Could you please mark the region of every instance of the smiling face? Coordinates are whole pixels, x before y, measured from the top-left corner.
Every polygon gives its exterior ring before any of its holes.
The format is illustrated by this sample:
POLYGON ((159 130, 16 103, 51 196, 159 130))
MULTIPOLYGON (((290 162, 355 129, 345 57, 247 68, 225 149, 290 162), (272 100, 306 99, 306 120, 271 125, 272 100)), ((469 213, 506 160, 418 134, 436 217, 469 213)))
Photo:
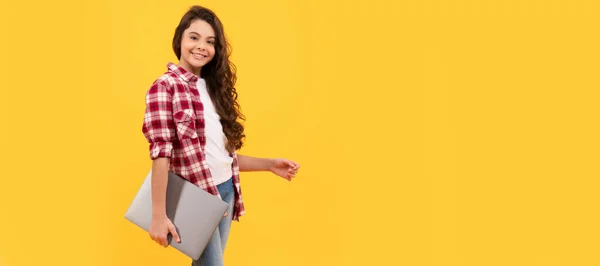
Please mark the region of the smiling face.
POLYGON ((216 41, 214 29, 206 21, 199 19, 195 19, 183 33, 181 40, 181 52, 179 64, 181 67, 191 72, 200 77, 200 72, 203 66, 209 63, 214 58, 215 52, 215 45, 216 41))

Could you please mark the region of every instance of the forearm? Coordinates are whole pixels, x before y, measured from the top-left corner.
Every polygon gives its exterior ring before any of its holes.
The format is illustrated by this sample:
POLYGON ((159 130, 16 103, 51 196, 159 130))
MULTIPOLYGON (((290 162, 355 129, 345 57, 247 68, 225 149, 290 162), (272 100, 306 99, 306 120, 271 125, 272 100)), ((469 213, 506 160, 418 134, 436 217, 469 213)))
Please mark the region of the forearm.
POLYGON ((273 159, 263 158, 259 158, 248 156, 237 154, 238 160, 239 170, 248 172, 251 171, 269 171, 271 168, 273 164, 273 159))
POLYGON ((152 161, 152 167, 151 188, 152 196, 152 214, 153 218, 161 218, 166 216, 166 192, 167 188, 169 159, 167 158, 158 158, 152 161))

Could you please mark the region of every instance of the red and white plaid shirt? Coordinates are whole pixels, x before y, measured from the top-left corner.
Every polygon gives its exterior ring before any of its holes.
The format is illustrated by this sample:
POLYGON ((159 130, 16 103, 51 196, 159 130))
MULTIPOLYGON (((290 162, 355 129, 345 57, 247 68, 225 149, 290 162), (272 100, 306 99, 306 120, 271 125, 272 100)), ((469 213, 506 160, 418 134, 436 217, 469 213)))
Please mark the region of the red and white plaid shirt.
MULTIPOLYGON (((163 157, 170 159, 170 170, 194 184, 212 194, 220 197, 217 187, 212 178, 206 159, 204 151, 206 142, 205 131, 204 108, 201 102, 199 93, 196 88, 197 76, 172 63, 168 63, 166 72, 154 82, 146 94, 146 107, 142 131, 149 144, 150 156, 152 160, 163 157)), ((237 154, 234 152, 229 154, 233 159, 232 168, 234 185, 236 189, 233 214, 232 219, 239 221, 239 217, 245 214, 244 204, 241 196, 241 192, 237 154)))

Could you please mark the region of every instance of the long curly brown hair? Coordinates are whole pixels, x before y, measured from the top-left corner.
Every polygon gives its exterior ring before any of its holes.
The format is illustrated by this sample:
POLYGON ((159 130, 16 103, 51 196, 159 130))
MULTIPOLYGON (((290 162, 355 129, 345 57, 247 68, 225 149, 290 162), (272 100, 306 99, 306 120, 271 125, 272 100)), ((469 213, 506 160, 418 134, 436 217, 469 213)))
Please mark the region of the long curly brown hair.
POLYGON ((184 15, 176 29, 173 39, 173 49, 178 59, 181 59, 181 42, 183 33, 191 24, 195 19, 200 19, 210 24, 216 34, 215 51, 215 56, 209 63, 202 67, 200 75, 206 81, 208 90, 216 110, 221 119, 224 133, 227 138, 227 143, 226 148, 230 152, 240 149, 243 145, 243 139, 245 138, 244 127, 238 120, 245 120, 244 115, 240 112, 240 107, 237 101, 238 95, 235 88, 236 78, 236 67, 229 59, 231 52, 231 48, 224 33, 224 29, 222 23, 212 10, 200 6, 192 6, 184 15))

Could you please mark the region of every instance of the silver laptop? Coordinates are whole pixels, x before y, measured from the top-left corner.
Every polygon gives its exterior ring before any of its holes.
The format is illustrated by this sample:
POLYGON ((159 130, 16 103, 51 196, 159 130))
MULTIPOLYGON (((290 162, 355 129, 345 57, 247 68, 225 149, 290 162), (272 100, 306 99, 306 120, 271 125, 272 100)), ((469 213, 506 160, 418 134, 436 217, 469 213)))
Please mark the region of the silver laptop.
MULTIPOLYGON (((168 244, 193 259, 199 259, 203 251, 207 245, 227 209, 228 204, 217 197, 196 186, 172 172, 169 172, 166 199, 166 210, 168 218, 172 221, 180 237, 181 242, 177 243, 173 238, 171 234, 168 235, 168 244)), ((152 217, 151 176, 153 171, 150 171, 146 177, 144 182, 126 212, 125 218, 138 226, 148 232, 152 217)))

